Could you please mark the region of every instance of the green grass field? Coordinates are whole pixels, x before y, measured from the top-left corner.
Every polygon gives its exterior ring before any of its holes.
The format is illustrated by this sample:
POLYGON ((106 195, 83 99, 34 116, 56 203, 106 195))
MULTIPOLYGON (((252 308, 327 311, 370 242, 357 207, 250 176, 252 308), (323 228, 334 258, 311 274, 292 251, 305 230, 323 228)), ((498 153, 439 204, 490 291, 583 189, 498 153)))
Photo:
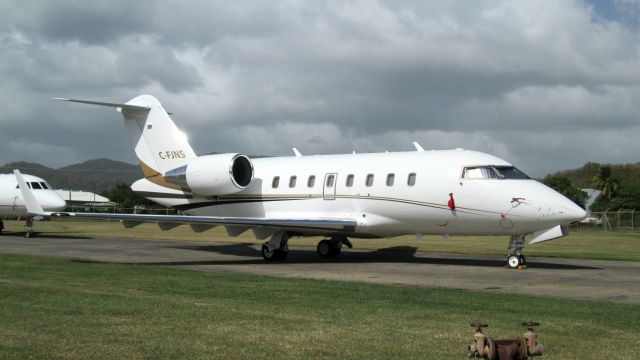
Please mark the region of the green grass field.
POLYGON ((488 334, 497 338, 520 336, 524 329, 519 325, 520 320, 534 319, 540 321, 539 338, 546 351, 543 359, 635 359, 638 353, 637 341, 640 336, 640 306, 491 294, 456 290, 434 289, 196 272, 156 266, 82 263, 65 260, 18 256, 0 255, 0 359, 27 358, 113 358, 140 359, 144 358, 297 359, 317 358, 364 359, 416 358, 425 359, 466 359, 466 346, 471 342, 473 333, 468 323, 479 318, 489 323, 488 334))
MULTIPOLYGON (((575 230, 567 237, 525 247, 525 255, 534 256, 610 260, 640 261, 640 234, 603 232, 595 230, 575 230)), ((153 239, 179 239, 187 241, 208 241, 230 243, 236 242, 247 243, 261 243, 248 232, 238 237, 229 237, 223 228, 219 227, 200 234, 193 233, 186 225, 167 231, 162 231, 154 224, 144 224, 132 229, 124 229, 119 222, 93 221, 53 220, 54 221, 36 222, 35 231, 55 234, 81 236, 126 237, 153 239)), ((415 248, 419 251, 496 255, 505 255, 509 237, 458 237, 426 236, 418 242, 413 235, 388 239, 353 239, 354 247, 363 249, 406 248, 411 249, 415 248)), ((294 238, 289 241, 291 245, 315 246, 320 238, 294 238)), ((24 231, 23 222, 5 221, 7 231, 24 231)))

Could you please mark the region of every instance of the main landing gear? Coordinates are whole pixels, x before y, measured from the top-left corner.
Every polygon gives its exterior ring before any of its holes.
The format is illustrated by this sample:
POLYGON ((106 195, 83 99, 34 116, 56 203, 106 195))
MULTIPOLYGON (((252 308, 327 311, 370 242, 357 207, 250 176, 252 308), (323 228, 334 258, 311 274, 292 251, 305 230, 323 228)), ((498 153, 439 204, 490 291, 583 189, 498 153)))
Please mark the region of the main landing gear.
POLYGON ((522 253, 525 244, 524 240, 525 236, 523 235, 512 235, 509 242, 508 248, 508 252, 507 263, 509 268, 514 269, 519 269, 526 268, 526 258, 522 253))
MULTIPOLYGON (((261 248, 261 254, 266 261, 282 261, 288 256, 288 243, 289 235, 285 232, 278 232, 272 236, 270 240, 264 243, 261 248)), ((334 236, 329 239, 324 239, 319 242, 317 246, 317 253, 323 258, 329 258, 339 256, 343 244, 351 248, 353 247, 352 243, 344 236, 334 236)))
POLYGON ((330 239, 325 239, 320 241, 317 246, 317 253, 323 258, 336 257, 340 254, 341 250, 343 244, 347 245, 350 249, 353 246, 347 238, 342 236, 335 236, 330 239))
POLYGON ((270 240, 262 245, 261 252, 264 260, 269 261, 282 261, 287 257, 288 253, 288 239, 289 237, 287 233, 282 231, 273 235, 270 240))
POLYGON ((34 217, 30 216, 28 216, 26 220, 26 222, 25 226, 27 229, 25 234, 25 238, 30 238, 35 237, 35 234, 33 230, 34 217))

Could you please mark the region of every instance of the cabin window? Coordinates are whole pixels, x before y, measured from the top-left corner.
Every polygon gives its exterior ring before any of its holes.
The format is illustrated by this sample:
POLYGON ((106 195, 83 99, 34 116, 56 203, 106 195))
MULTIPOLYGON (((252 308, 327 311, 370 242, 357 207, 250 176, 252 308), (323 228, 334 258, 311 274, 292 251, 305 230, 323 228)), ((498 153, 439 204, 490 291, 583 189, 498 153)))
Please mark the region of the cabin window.
POLYGON ((290 188, 294 188, 296 185, 297 180, 297 176, 292 176, 290 177, 289 186, 290 188))
POLYGON ((373 185, 374 175, 372 174, 368 174, 366 178, 366 185, 367 187, 371 187, 373 185))
POLYGON ((40 182, 40 186, 41 185, 43 189, 49 189, 49 186, 44 182, 40 182))
POLYGON ((510 166, 476 166, 474 167, 468 167, 464 168, 463 174, 463 178, 468 179, 530 179, 527 175, 522 172, 514 167, 510 166))
POLYGON ((32 189, 42 189, 41 185, 37 182, 31 182, 32 189))
POLYGON ((279 176, 275 176, 272 181, 272 188, 278 188, 279 184, 279 180, 280 178, 279 176))
POLYGON ((414 186, 416 182, 416 173, 411 173, 408 175, 408 179, 407 182, 408 186, 414 186))
POLYGON ((314 187, 315 183, 315 179, 316 179, 315 175, 310 175, 307 182, 307 186, 310 188, 314 187))
POLYGON ((335 175, 328 175, 326 181, 326 187, 328 188, 332 188, 334 185, 335 179, 335 175))
POLYGON ((348 187, 352 187, 354 182, 354 176, 355 175, 351 174, 347 176, 346 182, 346 186, 348 187))
POLYGON ((391 173, 387 175, 386 185, 389 186, 389 187, 394 185, 395 175, 396 174, 391 173))

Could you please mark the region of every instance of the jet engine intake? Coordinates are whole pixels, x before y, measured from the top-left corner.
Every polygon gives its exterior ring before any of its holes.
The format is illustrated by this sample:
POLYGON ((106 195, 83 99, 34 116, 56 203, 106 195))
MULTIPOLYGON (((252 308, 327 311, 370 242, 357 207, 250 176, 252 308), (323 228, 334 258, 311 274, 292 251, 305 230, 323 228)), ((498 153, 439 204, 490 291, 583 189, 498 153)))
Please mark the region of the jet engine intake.
POLYGON ((250 185, 253 178, 253 166, 251 161, 247 156, 239 154, 217 154, 213 155, 207 155, 199 157, 188 164, 166 172, 164 176, 165 181, 181 187, 194 193, 207 196, 232 194, 241 191, 250 185))

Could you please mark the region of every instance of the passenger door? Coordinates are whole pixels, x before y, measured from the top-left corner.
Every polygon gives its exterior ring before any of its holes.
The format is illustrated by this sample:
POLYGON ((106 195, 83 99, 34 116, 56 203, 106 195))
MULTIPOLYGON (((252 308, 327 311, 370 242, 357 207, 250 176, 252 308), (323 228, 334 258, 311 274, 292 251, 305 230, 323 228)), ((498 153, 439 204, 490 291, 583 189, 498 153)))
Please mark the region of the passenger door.
POLYGON ((335 200, 336 196, 337 173, 327 173, 324 180, 323 185, 323 198, 326 200, 335 200))

